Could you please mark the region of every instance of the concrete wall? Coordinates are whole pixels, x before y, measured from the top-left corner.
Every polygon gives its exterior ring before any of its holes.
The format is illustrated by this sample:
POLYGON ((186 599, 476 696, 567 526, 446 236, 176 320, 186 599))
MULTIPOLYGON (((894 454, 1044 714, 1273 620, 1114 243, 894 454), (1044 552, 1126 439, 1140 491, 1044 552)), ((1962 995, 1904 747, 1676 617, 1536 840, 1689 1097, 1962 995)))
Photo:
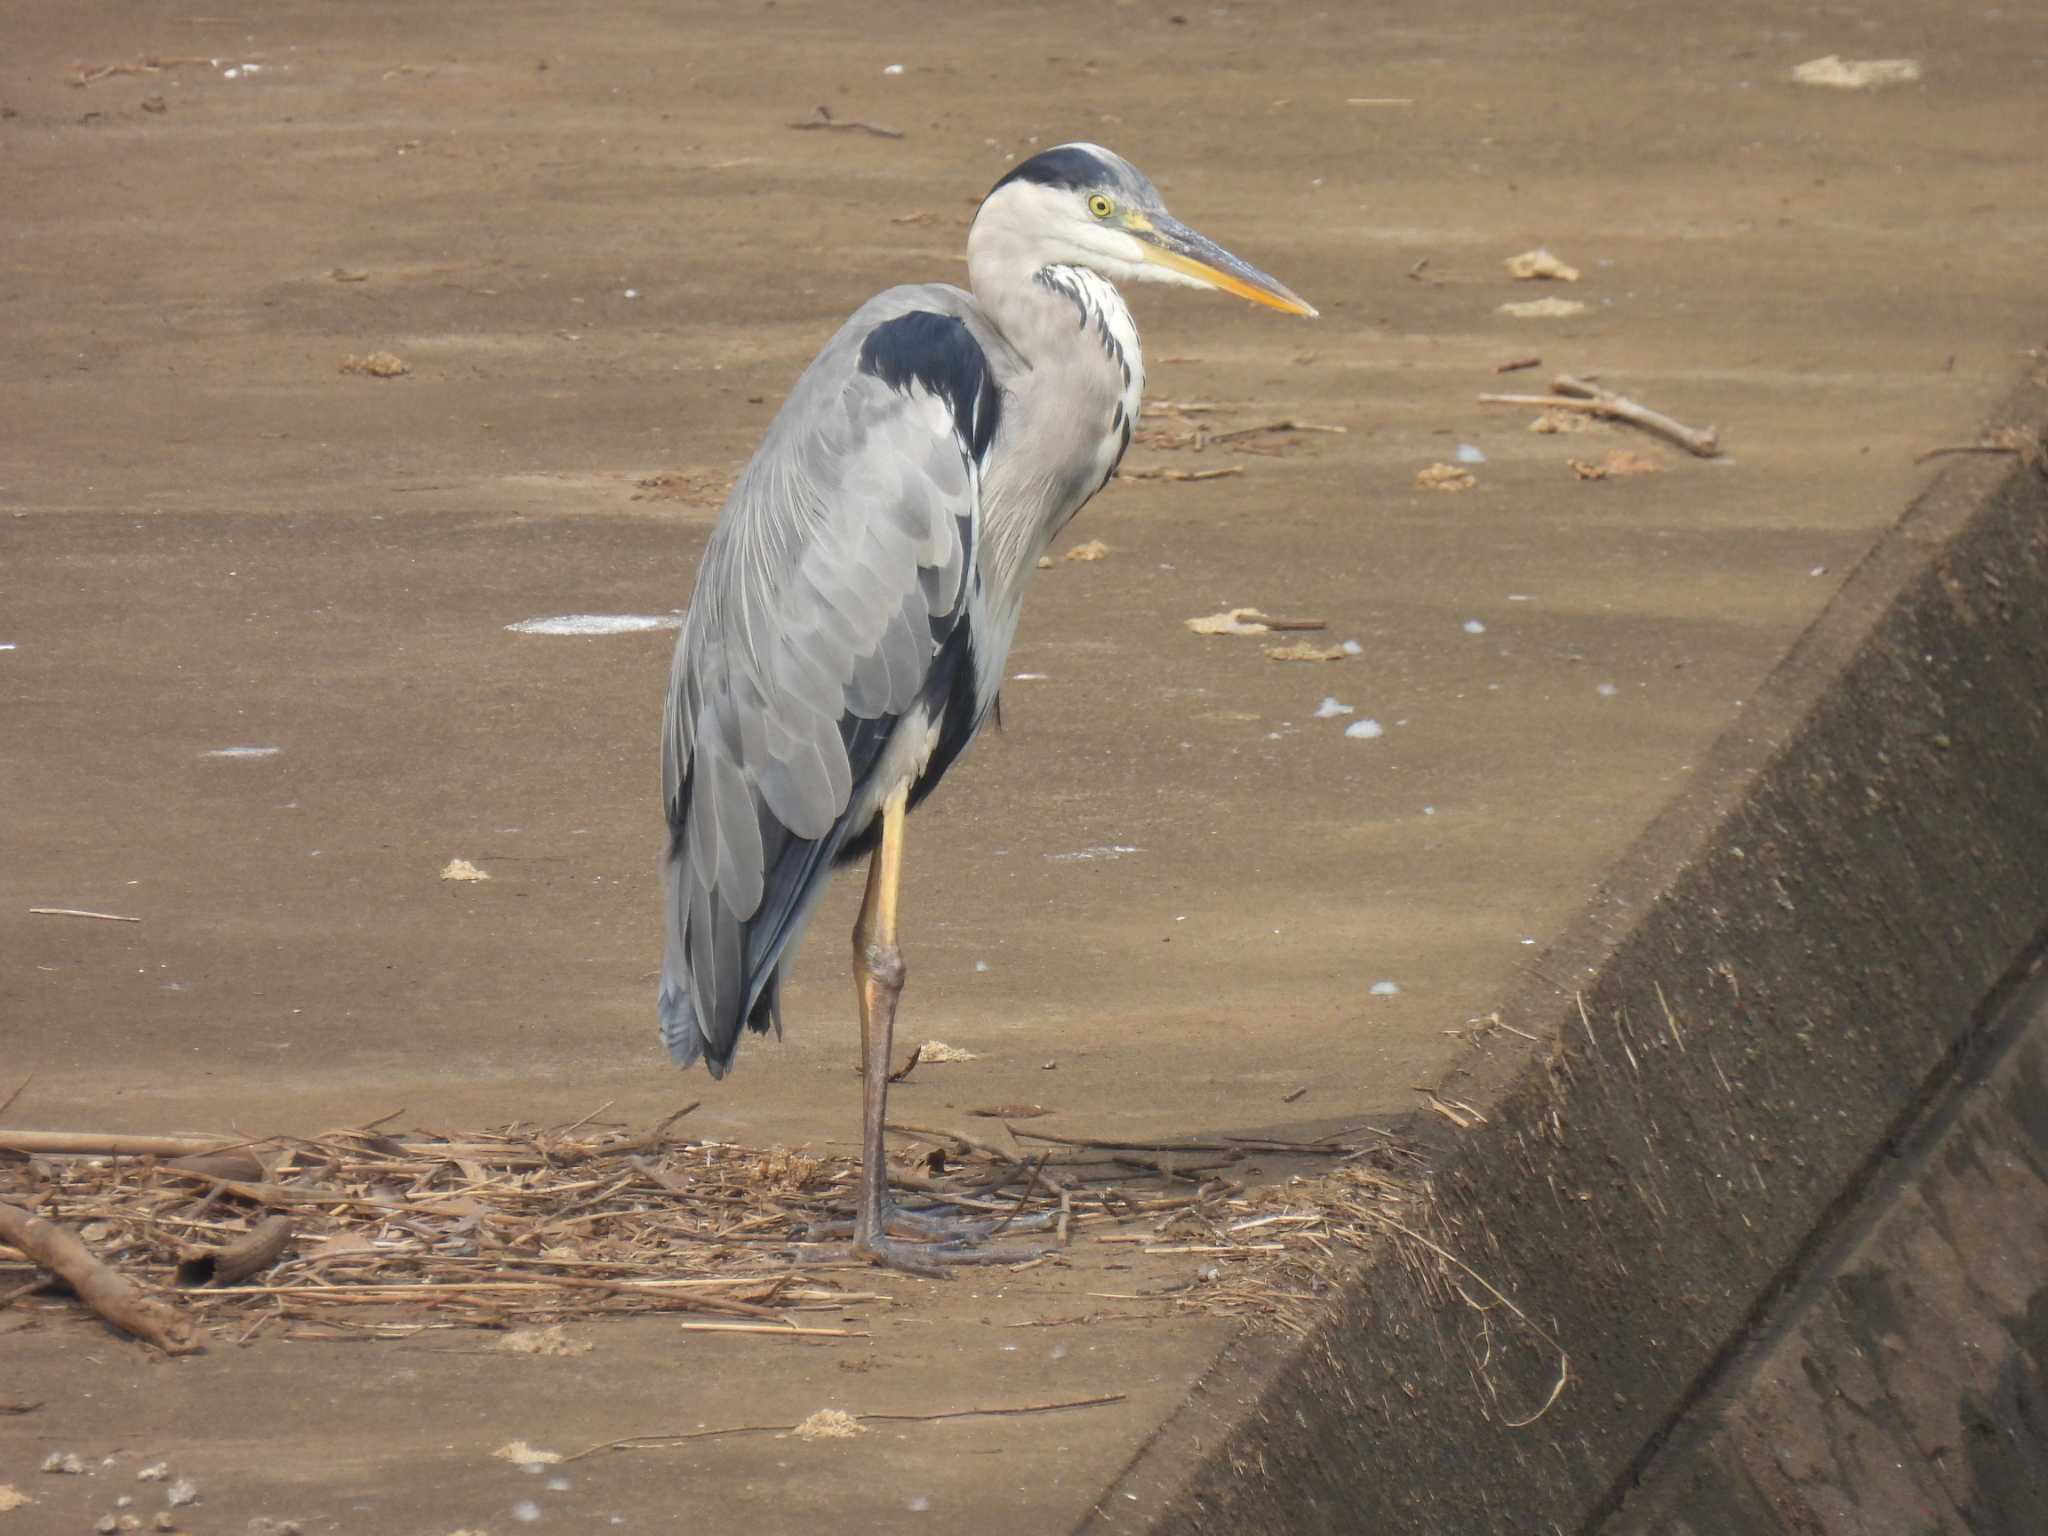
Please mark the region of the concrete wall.
MULTIPOLYGON (((1615 1515, 1673 1433, 1687 1430, 1889 1171, 1898 1142, 1949 1093, 2048 929, 2048 478, 2010 457, 1957 459, 1863 566, 1755 702, 1753 729, 1724 739, 1696 788, 1653 828, 1577 931, 1548 960, 1552 977, 1589 976, 1580 997, 1558 986, 1522 999, 1511 1019, 1555 1044, 1512 1061, 1476 1053, 1457 1094, 1486 1107, 1490 1123, 1443 1150, 1434 1235, 1513 1306, 1468 1277, 1386 1257, 1364 1273, 1314 1340, 1280 1361, 1251 1352, 1226 1365, 1128 1473, 1126 1488, 1180 1486, 1155 1529, 1203 1531, 1543 1532, 1595 1526, 1615 1515), (1563 1351, 1570 1379, 1553 1401, 1563 1351)), ((2015 1294, 1998 1303, 2011 1359, 2038 1348, 2039 1321, 2015 1294)), ((2007 421, 2048 422, 2048 391, 2028 385, 2008 405, 2007 421)), ((1086 1529, 1121 1529, 1114 1490, 1086 1529)), ((1714 1462, 1732 1479, 1741 1454, 1727 1449, 1714 1462)))

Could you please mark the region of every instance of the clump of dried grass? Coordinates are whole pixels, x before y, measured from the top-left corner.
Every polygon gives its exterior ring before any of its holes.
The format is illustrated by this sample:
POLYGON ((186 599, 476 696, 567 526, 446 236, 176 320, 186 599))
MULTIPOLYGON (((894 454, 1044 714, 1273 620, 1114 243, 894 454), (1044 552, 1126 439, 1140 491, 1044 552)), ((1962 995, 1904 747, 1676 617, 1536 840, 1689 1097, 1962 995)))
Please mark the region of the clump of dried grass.
MULTIPOLYGON (((292 1226, 282 1257, 239 1282, 175 1289, 187 1315, 214 1334, 243 1339, 276 1325, 299 1337, 389 1335, 452 1327, 508 1328, 509 1346, 542 1356, 576 1349, 559 1331, 563 1321, 618 1314, 693 1313, 794 1329, 794 1313, 881 1299, 835 1278, 853 1261, 809 1239, 816 1223, 848 1215, 859 1166, 854 1158, 684 1139, 673 1127, 684 1111, 644 1133, 515 1125, 489 1131, 394 1137, 375 1127, 233 1145, 194 1139, 202 1157, 172 1157, 160 1138, 142 1155, 120 1155, 129 1137, 40 1138, 44 1150, 11 1153, 0 1135, 0 1194, 77 1231, 104 1263, 160 1293, 209 1268, 193 1258, 230 1249, 280 1212, 292 1226)), ((957 1132, 891 1126, 909 1145, 891 1175, 907 1203, 924 1198, 1001 1221, 1043 1216, 1062 1246, 1080 1229, 1160 1255, 1197 1254, 1198 1278, 1147 1297, 1297 1332, 1362 1251, 1386 1241, 1397 1212, 1417 1221, 1420 1163, 1393 1143, 1288 1142, 1236 1139, 1134 1143, 1051 1136, 1008 1126, 1010 1147, 957 1132), (1230 1175, 1252 1159, 1314 1170, 1253 1190, 1230 1175)), ((33 1289, 33 1273, 0 1250, 0 1295, 33 1289)))

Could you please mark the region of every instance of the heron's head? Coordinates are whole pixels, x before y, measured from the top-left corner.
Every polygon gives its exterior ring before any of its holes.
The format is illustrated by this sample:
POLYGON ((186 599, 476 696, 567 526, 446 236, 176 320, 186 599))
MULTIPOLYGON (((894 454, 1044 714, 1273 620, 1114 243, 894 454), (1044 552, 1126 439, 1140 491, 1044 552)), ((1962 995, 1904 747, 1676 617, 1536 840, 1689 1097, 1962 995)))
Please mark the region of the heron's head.
POLYGON ((1135 167, 1111 151, 1089 143, 1069 143, 1041 152, 1011 169, 984 198, 970 234, 970 262, 986 258, 1035 269, 1054 264, 1090 268, 1115 282, 1150 281, 1218 289, 1293 314, 1313 317, 1318 312, 1286 286, 1170 216, 1155 188, 1135 167))

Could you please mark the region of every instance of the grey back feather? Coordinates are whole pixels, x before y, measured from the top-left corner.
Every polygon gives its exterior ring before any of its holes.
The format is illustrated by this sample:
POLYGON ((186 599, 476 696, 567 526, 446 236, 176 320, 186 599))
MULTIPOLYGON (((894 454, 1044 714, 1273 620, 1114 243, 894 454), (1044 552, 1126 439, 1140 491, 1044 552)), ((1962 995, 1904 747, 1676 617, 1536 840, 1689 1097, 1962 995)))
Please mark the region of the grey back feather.
POLYGON ((978 320, 966 293, 937 285, 892 289, 862 307, 804 373, 734 488, 705 551, 673 663, 662 737, 662 788, 670 832, 664 871, 667 935, 659 1004, 664 1041, 679 1063, 703 1055, 716 1076, 730 1063, 743 1022, 768 1027, 780 961, 803 927, 832 860, 872 817, 874 796, 859 793, 898 723, 932 700, 934 662, 973 607, 982 497, 974 427, 942 396, 914 381, 893 383, 862 368, 862 343, 884 322, 919 311, 960 318, 989 352, 1009 349, 978 320))

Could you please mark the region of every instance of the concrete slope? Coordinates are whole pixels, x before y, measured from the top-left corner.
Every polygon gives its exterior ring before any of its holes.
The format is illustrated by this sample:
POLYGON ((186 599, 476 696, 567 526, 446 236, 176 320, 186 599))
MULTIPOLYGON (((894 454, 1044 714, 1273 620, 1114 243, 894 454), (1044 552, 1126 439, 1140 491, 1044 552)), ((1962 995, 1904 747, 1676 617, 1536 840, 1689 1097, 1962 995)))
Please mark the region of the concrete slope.
MULTIPOLYGON (((1464 1095, 1489 1106, 1489 1123, 1446 1150, 1438 1183, 1442 1225, 1485 1278, 1459 1264, 1430 1287, 1392 1256, 1361 1275, 1341 1312, 1278 1369, 1222 1371, 1127 1473, 1130 1486, 1179 1489, 1151 1529, 1217 1531, 1516 1531, 1582 1528, 1615 1513, 1667 1439, 1692 1432, 1731 1364, 1781 1319, 1780 1297, 1808 1283, 1876 1184, 1897 1201, 1918 1198, 1895 1168, 1903 1138, 1972 1076, 2002 1007, 2042 962, 2048 903, 2048 475, 2004 455, 1951 468, 1867 560, 1762 691, 1752 729, 1721 741, 1698 789, 1654 825, 1553 964, 1565 976, 1595 964, 1586 986, 1550 997, 1551 1043, 1518 1064, 1471 1060, 1464 1095), (1626 924, 1605 955, 1600 926, 1626 924)), ((2038 1049, 2013 1068, 2006 1157, 2019 1165, 1975 1205, 1978 1226, 2011 1223, 2021 1254, 2041 1242, 2038 1049)), ((2012 1333, 2007 1368, 2039 1386, 2038 1280, 1978 1298, 1990 1321, 2012 1333)), ((1939 1349, 1947 1310, 1924 1307, 1886 1346, 1913 1356, 1939 1349)), ((2048 421, 2048 390, 2030 383, 2010 400, 1999 421, 2037 429, 2048 421)), ((1883 1524, 1801 1525, 1781 1475, 1783 1529, 1879 1530, 1883 1524)), ((1922 1456, 1966 1454, 1957 1435, 1920 1442, 1922 1456)), ((1129 1528, 1112 1499, 1084 1529, 1129 1528)), ((2029 1503, 1994 1487, 2009 1531, 2029 1503)), ((1652 1529, 1639 1510, 1615 1515, 1614 1530, 1652 1529)), ((1998 1463, 2025 1483, 2023 1449, 1998 1463)))

